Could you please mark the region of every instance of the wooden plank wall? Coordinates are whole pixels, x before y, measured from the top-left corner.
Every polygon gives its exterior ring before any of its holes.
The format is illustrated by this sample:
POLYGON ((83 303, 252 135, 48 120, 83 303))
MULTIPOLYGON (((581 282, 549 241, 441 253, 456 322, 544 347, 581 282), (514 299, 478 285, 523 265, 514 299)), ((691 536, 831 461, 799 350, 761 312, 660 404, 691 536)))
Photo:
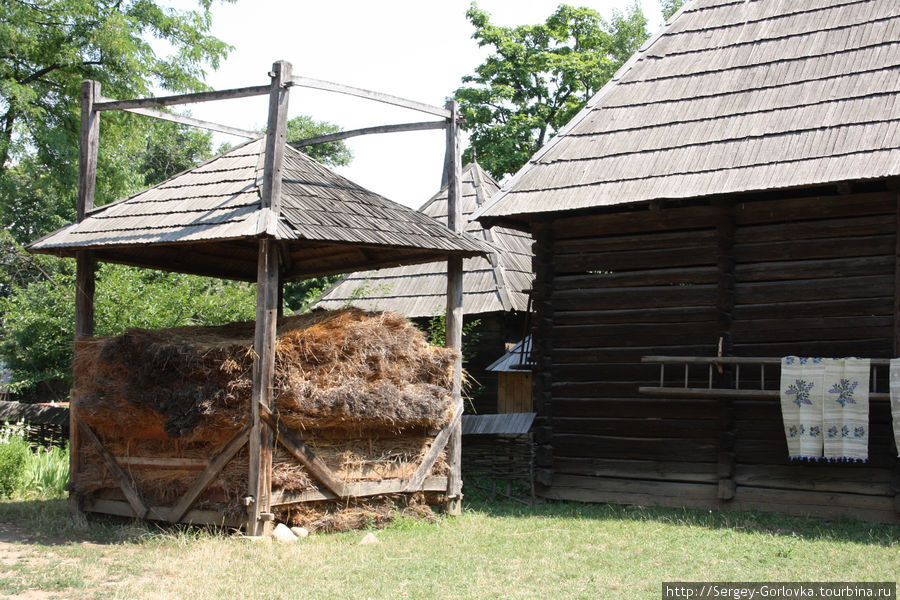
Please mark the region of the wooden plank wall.
MULTIPOLYGON (((536 430, 539 494, 553 498, 639 504, 773 510, 826 516, 849 514, 889 522, 899 520, 894 507, 898 474, 896 453, 891 440, 889 407, 884 403, 872 405, 871 462, 866 465, 798 465, 787 460, 779 403, 642 397, 638 385, 659 385, 659 367, 639 363, 642 355, 715 356, 721 339, 725 354, 752 356, 808 355, 886 357, 892 355, 897 194, 881 193, 826 197, 734 202, 571 218, 535 224, 535 290, 545 295, 536 305, 535 337, 539 360, 534 385, 538 421, 536 430)), ((689 373, 690 386, 706 387, 708 372, 700 368, 689 373)), ((684 370, 668 369, 665 385, 684 385, 684 370)), ((777 390, 777 372, 771 372, 766 387, 777 390)), ((734 374, 715 374, 719 386, 734 374)), ((743 373, 746 387, 759 373, 743 373)))

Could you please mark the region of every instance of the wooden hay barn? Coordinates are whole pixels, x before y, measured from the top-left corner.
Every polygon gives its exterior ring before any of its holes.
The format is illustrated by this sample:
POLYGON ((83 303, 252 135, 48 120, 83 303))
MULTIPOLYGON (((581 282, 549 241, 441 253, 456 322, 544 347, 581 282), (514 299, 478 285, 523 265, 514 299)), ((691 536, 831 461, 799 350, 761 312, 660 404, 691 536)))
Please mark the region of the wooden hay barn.
MULTIPOLYGON (((481 322, 475 330, 479 341, 472 349, 474 356, 463 365, 473 382, 471 393, 475 412, 480 414, 504 412, 498 404, 498 375, 486 367, 522 336, 528 304, 527 291, 531 285, 531 239, 526 233, 502 227, 486 230, 476 221, 468 221, 464 232, 492 246, 490 256, 465 259, 463 266, 464 293, 463 302, 467 321, 477 319, 481 322)), ((443 314, 445 308, 446 266, 439 262, 352 273, 344 277, 325 293, 316 306, 320 308, 334 309, 349 305, 369 310, 386 310, 402 314, 424 327, 430 319, 443 314)), ((475 162, 463 167, 461 183, 461 211, 466 218, 483 205, 500 188, 493 178, 475 162)), ((442 223, 446 223, 448 211, 447 190, 446 185, 418 210, 442 223)))
MULTIPOLYGON (((448 511, 457 512, 461 491, 459 468, 462 402, 460 396, 461 266, 464 258, 483 255, 490 249, 460 231, 458 204, 460 172, 457 104, 440 108, 364 90, 292 76, 290 62, 274 63, 269 85, 158 98, 119 101, 102 97, 97 82, 83 82, 78 221, 30 245, 29 251, 77 258, 75 391, 71 409, 71 509, 169 521, 242 525, 254 536, 269 531, 275 516, 305 511, 308 502, 336 500, 345 506, 394 493, 406 498, 424 491, 441 491, 448 511), (412 127, 446 130, 450 212, 449 226, 383 198, 335 174, 283 141, 291 86, 315 87, 393 103, 441 117, 412 127), (143 192, 101 207, 93 208, 100 112, 107 110, 133 110, 159 118, 185 120, 151 107, 267 94, 270 100, 267 133, 143 192), (365 349, 392 336, 407 341, 405 355, 414 368, 383 389, 381 396, 399 416, 390 423, 397 444, 416 420, 427 439, 410 471, 369 480, 346 476, 316 452, 308 435, 325 426, 320 421, 288 418, 283 400, 293 379, 299 399, 317 393, 308 373, 330 360, 327 378, 347 375, 346 355, 362 352, 355 365, 391 371, 394 362, 365 356, 365 349), (98 260, 257 282, 257 315, 255 323, 159 332, 131 331, 113 340, 93 338, 94 269, 98 260), (282 282, 296 278, 445 259, 448 270, 448 350, 425 348, 420 334, 398 317, 347 311, 308 320, 280 319, 282 282), (406 383, 420 383, 432 391, 436 401, 409 418, 402 417, 406 383), (161 500, 158 473, 177 471, 176 497, 161 500), (299 473, 308 484, 294 490, 278 486, 279 472, 299 473), (223 504, 215 492, 231 477, 237 482, 230 499, 223 504), (338 319, 375 323, 366 335, 359 325, 333 325, 338 319), (428 368, 420 359, 437 350, 449 353, 428 368), (291 374, 291 353, 305 355, 299 369, 291 374), (431 469, 443 458, 447 466, 441 478, 431 469), (331 347, 345 337, 344 352, 331 347), (236 498, 245 514, 232 512, 236 498)), ((344 400, 333 395, 341 388, 328 385, 319 408, 342 400, 350 430, 366 430, 366 419, 354 414, 352 388, 344 400)), ((186 118, 188 123, 231 132, 239 130, 186 118)), ((350 442, 344 434, 329 437, 332 447, 350 442)), ((410 125, 380 127, 403 132, 410 125)), ((339 411, 324 411, 326 422, 339 411)))
POLYGON ((689 3, 616 74, 612 81, 475 216, 483 223, 528 229, 535 239, 534 338, 538 493, 546 497, 596 502, 743 509, 900 522, 900 466, 891 430, 887 359, 900 353, 900 4, 875 0, 695 0, 689 3), (779 358, 789 356, 872 358, 868 460, 865 464, 800 463, 789 460, 779 401, 779 358))

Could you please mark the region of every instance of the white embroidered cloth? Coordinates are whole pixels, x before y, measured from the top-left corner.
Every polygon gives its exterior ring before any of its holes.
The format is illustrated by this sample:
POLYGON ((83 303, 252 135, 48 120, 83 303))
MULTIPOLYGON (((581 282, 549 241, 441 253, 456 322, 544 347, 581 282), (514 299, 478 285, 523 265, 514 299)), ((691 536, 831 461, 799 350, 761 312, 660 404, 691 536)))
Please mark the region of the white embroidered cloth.
POLYGON ((785 434, 790 458, 796 459, 817 459, 823 455, 823 438, 822 434, 825 369, 823 358, 782 357, 780 395, 785 434))
POLYGON ((890 361, 890 397, 893 425, 895 445, 898 449, 898 456, 900 456, 900 359, 895 358, 890 361))
POLYGON ((825 371, 823 412, 824 458, 834 460, 857 460, 864 461, 868 459, 869 419, 869 395, 870 359, 847 358, 824 361, 825 371))

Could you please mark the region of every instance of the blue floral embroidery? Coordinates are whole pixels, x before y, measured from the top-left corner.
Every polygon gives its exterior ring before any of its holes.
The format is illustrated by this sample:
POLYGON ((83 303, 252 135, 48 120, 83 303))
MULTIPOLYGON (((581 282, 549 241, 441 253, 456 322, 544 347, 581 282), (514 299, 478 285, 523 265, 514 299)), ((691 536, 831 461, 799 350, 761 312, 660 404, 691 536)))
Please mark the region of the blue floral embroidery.
POLYGON ((855 428, 853 433, 856 438, 863 438, 865 435, 865 427, 860 426, 855 428))
POLYGON ((834 400, 842 405, 842 407, 845 407, 847 403, 857 403, 853 397, 854 392, 858 385, 858 381, 852 381, 842 378, 839 382, 834 385, 829 391, 830 394, 836 394, 839 396, 834 400))
POLYGON ((785 396, 797 396, 792 402, 796 404, 799 408, 803 404, 811 405, 810 394, 811 391, 814 386, 814 382, 808 382, 802 379, 797 379, 794 384, 790 384, 788 388, 785 392, 785 396))
POLYGON ((837 426, 833 426, 829 428, 828 433, 828 437, 830 438, 834 438, 838 436, 838 430, 837 426))
POLYGON ((809 429, 809 436, 813 438, 817 438, 821 435, 821 431, 819 426, 811 426, 809 429))
POLYGON ((849 427, 845 424, 841 429, 841 437, 849 437, 850 433, 849 427))
POLYGON ((789 356, 784 359, 785 364, 789 365, 793 365, 795 362, 795 358, 797 357, 789 356))

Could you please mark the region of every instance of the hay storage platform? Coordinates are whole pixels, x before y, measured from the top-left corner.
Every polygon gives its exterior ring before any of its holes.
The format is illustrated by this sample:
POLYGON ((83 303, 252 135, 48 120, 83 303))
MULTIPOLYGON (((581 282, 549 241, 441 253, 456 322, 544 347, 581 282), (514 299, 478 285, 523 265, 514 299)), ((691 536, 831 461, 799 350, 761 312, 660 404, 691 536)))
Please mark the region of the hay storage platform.
MULTIPOLYGON (((345 511, 364 516, 369 508, 380 518, 391 503, 402 507, 440 502, 447 489, 448 469, 444 447, 461 410, 452 400, 451 379, 456 351, 429 345, 421 332, 400 315, 347 309, 279 319, 277 333, 273 411, 263 410, 263 420, 276 434, 276 446, 266 482, 274 519, 315 528, 339 528, 327 516, 345 511)), ((249 422, 252 382, 254 324, 250 322, 217 327, 184 327, 158 331, 131 330, 119 337, 79 339, 76 343, 73 398, 83 433, 90 442, 81 447, 81 470, 72 480, 73 491, 84 497, 86 511, 178 522, 209 523, 240 526, 246 521, 249 422)))

